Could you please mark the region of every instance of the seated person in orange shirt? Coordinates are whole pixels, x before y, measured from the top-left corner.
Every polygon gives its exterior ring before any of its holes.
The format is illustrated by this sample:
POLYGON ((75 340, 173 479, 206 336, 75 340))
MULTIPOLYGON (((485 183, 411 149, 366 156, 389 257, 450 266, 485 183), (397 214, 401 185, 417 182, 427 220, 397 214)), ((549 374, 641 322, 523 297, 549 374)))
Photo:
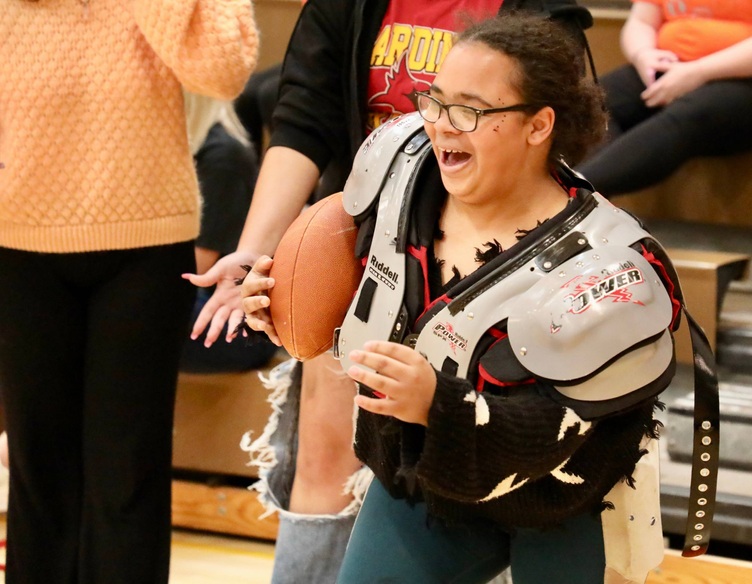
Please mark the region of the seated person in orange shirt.
POLYGON ((667 0, 635 0, 621 35, 622 50, 630 63, 602 77, 602 84, 607 93, 607 105, 610 115, 609 142, 578 168, 600 192, 607 196, 631 192, 650 186, 666 178, 691 157, 739 154, 752 149, 752 3, 748 0, 687 0, 680 4, 667 0))

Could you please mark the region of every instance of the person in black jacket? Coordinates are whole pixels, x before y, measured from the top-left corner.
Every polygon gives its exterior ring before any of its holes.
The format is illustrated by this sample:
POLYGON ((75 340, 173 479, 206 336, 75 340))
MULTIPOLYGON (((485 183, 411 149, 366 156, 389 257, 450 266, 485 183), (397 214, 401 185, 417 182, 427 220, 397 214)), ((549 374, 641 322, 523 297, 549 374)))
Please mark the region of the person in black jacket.
MULTIPOLYGON (((284 60, 269 149, 265 154, 247 222, 236 253, 228 255, 203 276, 192 276, 191 281, 199 286, 218 285, 196 322, 192 335, 196 337, 208 326, 207 343, 215 342, 228 319, 232 330, 245 319, 235 281, 247 275, 240 265, 252 265, 261 255, 272 255, 281 237, 314 192, 329 193, 341 190, 359 145, 384 112, 392 106, 391 117, 414 110, 404 93, 429 87, 452 40, 452 32, 462 28, 465 16, 478 19, 512 7, 529 7, 545 16, 556 13, 571 21, 580 36, 580 21, 587 25, 590 13, 565 0, 551 10, 540 0, 504 3, 499 0, 410 1, 368 0, 309 0, 302 9, 284 60), (435 50, 420 55, 418 48, 434 41, 435 50)), ((274 582, 331 582, 336 574, 358 503, 351 492, 342 492, 345 482, 354 483, 361 465, 352 451, 352 398, 356 390, 351 380, 337 372, 339 365, 327 354, 306 363, 291 394, 286 397, 289 409, 296 410, 289 425, 297 429, 297 450, 292 454, 277 452, 277 460, 290 460, 286 476, 294 475, 293 485, 261 472, 270 499, 283 509, 277 542, 274 582), (332 532, 322 536, 323 518, 328 518, 332 532)), ((296 443, 289 435, 281 442, 296 443)))

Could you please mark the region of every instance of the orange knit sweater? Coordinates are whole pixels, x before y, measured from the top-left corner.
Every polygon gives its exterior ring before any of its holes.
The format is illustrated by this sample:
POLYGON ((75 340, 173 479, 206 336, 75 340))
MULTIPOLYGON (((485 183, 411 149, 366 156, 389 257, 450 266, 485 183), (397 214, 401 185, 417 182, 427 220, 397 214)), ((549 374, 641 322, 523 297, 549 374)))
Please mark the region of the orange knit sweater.
POLYGON ((4 0, 0 9, 0 246, 37 252, 74 252, 154 246, 193 239, 199 231, 199 190, 187 141, 181 88, 230 100, 240 92, 256 62, 258 37, 249 0, 4 0))

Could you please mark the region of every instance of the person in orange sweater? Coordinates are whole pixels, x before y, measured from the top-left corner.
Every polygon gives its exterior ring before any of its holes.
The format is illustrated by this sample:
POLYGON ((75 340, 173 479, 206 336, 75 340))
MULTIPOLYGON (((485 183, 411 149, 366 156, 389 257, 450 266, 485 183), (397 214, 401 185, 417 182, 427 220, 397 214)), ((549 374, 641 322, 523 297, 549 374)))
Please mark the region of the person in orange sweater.
POLYGON ((250 0, 6 0, 0 11, 0 381, 10 449, 10 493, 6 583, 157 584, 168 582, 170 541, 171 439, 178 360, 188 331, 194 290, 179 274, 195 269, 193 242, 199 230, 199 191, 188 143, 182 89, 230 100, 239 94, 257 61, 258 37, 250 0))

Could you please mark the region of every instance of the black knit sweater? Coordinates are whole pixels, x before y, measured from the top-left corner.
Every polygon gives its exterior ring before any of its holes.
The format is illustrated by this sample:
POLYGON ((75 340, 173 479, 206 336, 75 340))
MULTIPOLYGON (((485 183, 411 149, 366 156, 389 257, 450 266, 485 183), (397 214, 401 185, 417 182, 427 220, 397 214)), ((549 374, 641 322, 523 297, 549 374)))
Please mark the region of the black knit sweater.
POLYGON ((575 413, 559 405, 541 392, 539 383, 510 388, 502 393, 476 393, 469 382, 438 372, 438 385, 426 428, 364 411, 359 411, 356 435, 356 452, 394 497, 426 501, 430 514, 453 522, 482 518, 490 519, 506 528, 553 526, 565 519, 586 512, 598 512, 604 508, 604 497, 619 480, 628 479, 641 455, 640 442, 646 434, 654 435, 655 423, 653 419, 654 400, 631 412, 591 423, 579 420, 575 413), (478 411, 488 407, 488 422, 482 425, 477 423, 478 411))
MULTIPOLYGON (((394 497, 426 501, 430 515, 451 522, 491 521, 508 530, 518 527, 542 528, 555 526, 565 519, 587 512, 597 513, 609 504, 603 498, 620 480, 633 481, 630 476, 642 454, 641 443, 645 436, 657 437, 658 422, 652 417, 658 400, 652 397, 623 413, 597 418, 587 409, 557 399, 558 392, 545 381, 528 376, 496 379, 477 392, 478 370, 474 370, 468 380, 437 371, 437 386, 426 427, 359 410, 355 441, 356 453, 370 468, 394 497)), ((413 213, 415 244, 436 238, 435 224, 442 197, 423 197, 413 213)), ((493 372, 518 372, 520 368, 497 366, 500 360, 515 358, 495 349, 476 356, 476 367, 489 366, 488 357, 495 361, 493 372)), ((436 264, 429 258, 428 272, 432 297, 438 297, 458 283, 456 277, 442 289, 436 285, 436 264)), ((493 253, 478 252, 479 262, 492 260, 493 253)), ((527 237, 534 237, 523 232, 519 246, 524 246, 527 237)), ((359 392, 372 396, 368 387, 361 387, 359 392)), ((514 254, 517 246, 503 253, 514 254)), ((663 389, 668 381, 658 380, 663 389)))

